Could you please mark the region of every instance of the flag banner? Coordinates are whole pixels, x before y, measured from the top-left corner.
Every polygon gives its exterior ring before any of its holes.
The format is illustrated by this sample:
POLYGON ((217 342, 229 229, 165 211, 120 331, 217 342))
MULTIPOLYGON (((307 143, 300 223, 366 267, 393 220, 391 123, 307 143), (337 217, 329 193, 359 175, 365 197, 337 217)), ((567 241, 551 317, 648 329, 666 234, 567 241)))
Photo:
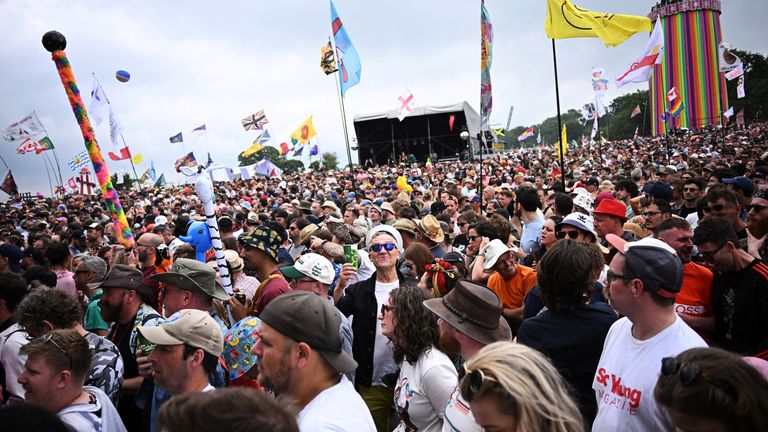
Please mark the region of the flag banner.
POLYGON ((518 141, 522 141, 534 135, 534 131, 533 127, 529 127, 528 129, 524 131, 521 135, 518 136, 518 141))
POLYGON ((730 45, 722 41, 718 46, 718 63, 720 72, 728 72, 743 64, 742 63, 741 59, 730 51, 730 45))
POLYGON ((3 139, 10 142, 27 139, 46 132, 44 128, 37 117, 34 112, 21 119, 3 128, 2 133, 3 139))
POLYGON ((598 123, 598 119, 596 117, 593 122, 593 124, 590 136, 590 141, 594 143, 594 139, 597 134, 599 125, 598 123))
POLYGON ((728 110, 723 113, 723 116, 727 118, 729 118, 734 115, 734 108, 731 106, 728 110))
POLYGON ((179 133, 169 138, 170 142, 173 143, 178 143, 183 142, 183 137, 181 132, 179 132, 179 133))
POLYGON ((212 157, 211 156, 209 151, 207 154, 207 161, 205 167, 206 168, 210 167, 213 163, 212 157))
POLYGON ((639 127, 636 127, 636 129, 634 133, 633 139, 637 139, 639 136, 639 127))
POLYGON ((606 74, 604 68, 593 68, 592 73, 591 81, 592 81, 593 92, 597 94, 603 95, 608 89, 609 80, 606 78, 606 74))
POLYGON ((297 157, 302 155, 304 147, 305 146, 301 146, 294 152, 293 157, 297 157))
POLYGON ((280 176, 284 171, 278 167, 266 158, 254 165, 253 170, 254 174, 260 174, 265 176, 274 177, 280 176))
POLYGON ((112 145, 115 149, 119 148, 118 137, 122 132, 122 127, 118 121, 112 109, 112 107, 110 104, 109 110, 110 132, 110 137, 112 145))
POLYGON ((596 118, 599 117, 604 117, 607 112, 605 105, 602 99, 602 95, 599 93, 595 93, 595 102, 594 100, 595 109, 594 114, 596 118))
POLYGON ((626 70, 621 73, 615 80, 618 88, 628 83, 644 83, 649 81, 654 69, 654 65, 661 64, 663 58, 664 42, 664 37, 662 25, 660 19, 657 19, 652 33, 645 45, 639 56, 636 57, 626 70))
POLYGON ((272 138, 268 130, 265 129, 257 138, 256 141, 257 142, 262 145, 266 145, 268 143, 272 140, 272 138))
POLYGON ((625 15, 609 13, 595 12, 575 6, 570 0, 547 0, 547 14, 545 22, 545 31, 548 37, 554 39, 579 38, 598 38, 607 46, 614 46, 619 45, 635 33, 652 31, 652 24, 649 18, 643 16, 625 15))
POLYGON ((320 65, 322 71, 327 75, 328 75, 338 71, 335 58, 333 52, 332 46, 330 41, 322 46, 320 50, 321 54, 320 65))
POLYGON ((134 165, 137 165, 143 162, 144 161, 143 156, 141 153, 137 153, 136 155, 132 156, 131 161, 134 165))
POLYGON ((268 122, 263 110, 260 110, 254 114, 250 115, 240 121, 242 125, 246 131, 251 130, 256 130, 263 129, 268 122))
POLYGON ((0 189, 7 194, 12 196, 18 194, 18 188, 14 178, 10 169, 0 184, 0 189))
POLYGON ((116 182, 115 183, 119 185, 119 184, 123 184, 125 183, 124 178, 124 172, 122 171, 117 171, 119 172, 115 173, 116 178, 116 182))
POLYGON ((338 63, 339 73, 339 80, 342 97, 344 97, 347 90, 359 83, 361 76, 361 64, 359 56, 349 37, 337 12, 333 1, 331 0, 330 7, 332 30, 336 51, 336 59, 338 63))
POLYGON ((641 114, 641 110, 639 105, 638 103, 631 113, 630 118, 634 118, 637 115, 641 114))
POLYGON ((286 142, 282 142, 281 144, 280 142, 280 154, 281 156, 285 156, 291 150, 286 142))
POLYGON ((153 159, 150 164, 150 168, 148 170, 153 183, 156 182, 157 178, 156 177, 156 171, 155 169, 153 159))
POLYGON ((312 116, 310 116, 289 136, 292 138, 304 144, 317 134, 312 124, 312 116))
POLYGON ((155 188, 156 187, 162 187, 166 185, 166 181, 163 173, 157 180, 153 182, 155 188))
POLYGON ((558 158, 565 156, 567 153, 567 126, 563 124, 563 127, 560 140, 557 143, 557 154, 558 158))
POLYGON ((206 130, 206 125, 204 124, 200 126, 193 129, 192 132, 202 131, 205 132, 206 130))
POLYGON ((406 117, 414 110, 415 106, 415 101, 411 91, 407 88, 404 93, 398 97, 397 117, 401 121, 406 117))
POLYGON ((72 171, 77 173, 79 168, 86 166, 90 161, 87 151, 83 151, 72 158, 68 163, 68 165, 72 171))
POLYGON ((193 154, 193 152, 189 152, 187 155, 183 156, 175 161, 174 167, 177 172, 180 172, 180 167, 184 166, 189 167, 194 167, 196 164, 196 160, 193 154))
POLYGON ((148 168, 139 178, 139 183, 144 186, 150 186, 155 182, 151 182, 151 180, 150 169, 148 168))
POLYGON ((53 149, 55 148, 49 138, 46 136, 39 140, 35 140, 31 138, 26 139, 17 147, 16 152, 19 154, 23 154, 34 151, 37 155, 43 151, 53 149))
POLYGON ((504 137, 505 135, 505 130, 502 128, 498 128, 496 129, 492 129, 492 130, 496 137, 504 137))
POLYGON ((318 154, 318 146, 315 144, 311 146, 310 152, 310 156, 314 156, 318 154))
POLYGON ((744 121, 744 109, 742 108, 736 115, 736 121, 737 125, 743 126, 745 122, 744 121))
MULTIPOLYGON (((539 129, 536 140, 537 144, 541 144, 542 142, 541 134, 541 130, 539 129)), ((532 132, 532 127, 531 130, 532 132)))
POLYGON ((87 111, 89 117, 92 121, 95 127, 99 126, 103 121, 105 114, 104 110, 108 104, 106 96, 100 84, 94 74, 93 78, 93 82, 91 94, 91 100, 88 106, 87 111))
POLYGON ((676 87, 673 86, 668 92, 667 94, 667 98, 668 102, 672 102, 676 99, 679 99, 679 94, 676 88, 676 87))
POLYGON ((91 180, 91 175, 90 171, 86 168, 81 168, 79 176, 75 177, 75 181, 79 184, 80 194, 85 195, 91 195, 95 187, 97 186, 96 183, 91 180))
POLYGON ((684 108, 684 104, 681 97, 680 99, 679 97, 675 99, 670 103, 669 112, 671 114, 672 118, 675 118, 679 116, 682 112, 684 108))
POLYGON ((746 76, 742 75, 738 77, 737 86, 737 98, 740 99, 744 98, 746 94, 745 93, 745 85, 744 81, 745 81, 744 77, 746 76))
POLYGON ((493 51, 493 30, 488 11, 485 6, 484 0, 481 0, 481 77, 480 108, 481 130, 487 129, 490 119, 492 108, 492 86, 490 72, 492 63, 493 51))
POLYGON ((111 152, 108 153, 109 158, 114 161, 126 160, 131 158, 131 154, 129 149, 127 146, 120 149, 118 154, 111 152))
POLYGON ((451 114, 449 118, 449 129, 452 133, 454 127, 455 119, 455 115, 453 114, 451 114))
POLYGON ((264 147, 258 140, 254 141, 252 145, 240 154, 244 157, 249 157, 264 148, 264 147))
POLYGON ((731 80, 735 79, 744 74, 743 66, 744 65, 740 64, 735 68, 726 73, 725 72, 725 76, 728 81, 733 81, 731 80))

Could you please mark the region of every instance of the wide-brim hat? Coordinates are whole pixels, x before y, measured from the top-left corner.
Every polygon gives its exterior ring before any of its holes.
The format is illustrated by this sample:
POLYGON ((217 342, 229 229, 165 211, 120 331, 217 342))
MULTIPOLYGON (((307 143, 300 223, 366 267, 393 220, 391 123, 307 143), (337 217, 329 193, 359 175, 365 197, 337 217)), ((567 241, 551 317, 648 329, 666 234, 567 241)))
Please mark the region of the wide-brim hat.
POLYGON ((299 234, 299 244, 302 245, 309 241, 312 235, 316 231, 320 229, 316 224, 312 223, 302 229, 299 234))
POLYGON ((276 262, 278 262, 278 250, 282 242, 279 233, 275 230, 266 226, 260 226, 247 233, 243 233, 238 237, 238 241, 241 245, 253 247, 260 250, 272 258, 276 262))
POLYGON ((488 344, 499 341, 511 341, 512 333, 508 323, 502 315, 503 307, 501 302, 496 294, 485 286, 465 280, 457 281, 456 287, 440 298, 429 299, 423 302, 424 306, 444 321, 462 333, 483 344, 488 344))
POLYGON ((393 225, 394 228, 400 231, 403 231, 415 236, 417 229, 416 223, 410 219, 402 218, 398 218, 393 225))
POLYGON ((344 244, 357 244, 365 237, 359 235, 360 231, 355 229, 351 226, 339 221, 326 221, 326 225, 332 234, 336 237, 344 244))
POLYGON ((432 214, 426 216, 422 219, 418 220, 416 224, 422 234, 428 238, 436 243, 442 243, 444 240, 444 233, 438 221, 432 214))
POLYGON ((173 264, 169 272, 152 275, 150 278, 152 280, 176 287, 176 288, 200 293, 222 301, 231 299, 230 297, 220 284, 216 283, 216 271, 206 264, 193 259, 183 258, 178 258, 173 264))
POLYGON ((96 285, 101 288, 117 288, 133 290, 142 295, 150 295, 150 290, 144 281, 143 275, 141 271, 134 267, 122 264, 116 264, 111 267, 104 280, 96 285))

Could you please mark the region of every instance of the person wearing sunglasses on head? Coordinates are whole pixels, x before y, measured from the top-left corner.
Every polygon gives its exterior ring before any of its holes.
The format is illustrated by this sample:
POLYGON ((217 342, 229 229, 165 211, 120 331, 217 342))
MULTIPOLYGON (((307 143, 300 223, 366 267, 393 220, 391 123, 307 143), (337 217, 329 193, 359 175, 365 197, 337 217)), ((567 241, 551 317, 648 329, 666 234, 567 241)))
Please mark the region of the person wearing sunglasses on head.
POLYGON ((746 208, 748 212, 747 227, 749 233, 748 244, 748 252, 757 258, 765 259, 768 258, 768 227, 768 189, 764 189, 758 191, 752 198, 749 205, 746 208))
POLYGON ((654 390, 654 398, 670 415, 674 426, 679 430, 742 431, 761 431, 768 430, 768 383, 764 374, 754 366, 756 358, 743 358, 735 354, 716 348, 695 348, 684 351, 676 356, 662 359, 659 377, 654 390))
POLYGON ((353 346, 353 355, 358 364, 355 376, 355 383, 368 407, 379 431, 388 430, 389 411, 392 404, 392 389, 387 387, 382 379, 385 375, 393 373, 398 369, 393 357, 393 351, 377 322, 377 313, 389 297, 389 293, 406 282, 404 275, 398 271, 397 267, 402 251, 402 239, 397 229, 388 225, 378 225, 368 232, 366 240, 370 259, 376 270, 370 278, 349 285, 349 281, 358 273, 354 265, 348 263, 343 266, 333 295, 337 308, 347 317, 352 316, 353 346))
POLYGON ((712 299, 715 322, 714 342, 723 348, 737 353, 768 359, 768 266, 761 260, 750 255, 738 246, 739 241, 730 223, 723 219, 709 217, 701 221, 694 232, 693 240, 704 263, 710 265, 717 274, 717 283, 712 299))
POLYGON ((470 403, 471 411, 478 425, 485 431, 516 431, 583 432, 584 428, 581 417, 574 402, 563 390, 567 385, 558 372, 544 355, 523 345, 506 342, 497 342, 487 346, 464 365, 465 373, 459 385, 461 396, 470 403))

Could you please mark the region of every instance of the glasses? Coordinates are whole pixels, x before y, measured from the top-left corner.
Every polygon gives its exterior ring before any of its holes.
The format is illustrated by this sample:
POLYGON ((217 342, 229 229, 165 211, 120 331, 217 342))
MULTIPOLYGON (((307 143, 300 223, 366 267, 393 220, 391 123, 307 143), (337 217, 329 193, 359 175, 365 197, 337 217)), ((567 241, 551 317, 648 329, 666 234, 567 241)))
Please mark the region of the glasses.
POLYGON ((457 226, 462 227, 466 225, 468 225, 468 223, 466 222, 457 222, 457 226))
POLYGON ((666 357, 662 359, 661 374, 668 378, 678 373, 681 384, 687 386, 691 384, 699 377, 703 379, 708 383, 719 389, 732 397, 734 396, 733 389, 725 383, 715 379, 708 373, 700 369, 696 364, 689 362, 678 363, 677 359, 673 357, 666 357))
POLYGON ((72 368, 72 359, 68 352, 61 347, 57 342, 52 339, 53 333, 48 333, 40 338, 43 344, 50 342, 57 348, 67 357, 68 361, 68 369, 71 370, 72 368))
POLYGON ((755 204, 751 204, 746 206, 745 207, 745 208, 748 214, 750 212, 754 209, 756 213, 758 213, 762 211, 766 208, 768 208, 768 206, 761 205, 755 204))
POLYGON ((572 240, 576 240, 580 236, 580 232, 576 231, 569 230, 567 231, 560 231, 556 233, 557 240, 558 239, 563 239, 567 237, 572 240))
POLYGON ((613 280, 620 279, 620 280, 629 281, 635 279, 635 277, 628 275, 624 275, 616 273, 610 270, 607 273, 607 282, 609 286, 611 284, 613 280))
POLYGON ((294 287, 297 286, 302 283, 311 283, 316 281, 313 279, 309 279, 295 278, 291 280, 291 283, 294 287))
POLYGON ((380 311, 381 315, 385 315, 386 313, 394 311, 395 307, 390 305, 384 304, 382 304, 381 307, 380 311))
POLYGON ((88 270, 77 270, 73 273, 78 274, 89 273, 92 271, 88 270))
POLYGON ((645 217, 652 217, 661 214, 661 212, 659 211, 648 211, 641 214, 645 217))
POLYGON ((724 243, 712 252, 700 252, 699 254, 701 258, 705 261, 710 263, 714 262, 714 255, 716 255, 727 243, 728 242, 724 243))
POLYGON ((692 187, 690 188, 683 188, 683 191, 686 192, 698 192, 699 190, 698 188, 692 187))
POLYGON ((475 240, 480 238, 480 236, 469 236, 467 237, 470 242, 471 242, 475 240))
POLYGON ((483 371, 479 369, 473 370, 468 369, 464 365, 464 375, 468 381, 469 385, 469 389, 471 393, 470 397, 471 396, 477 393, 481 388, 483 384, 486 380, 491 381, 496 381, 491 377, 486 376, 483 371))
POLYGON ((370 250, 377 253, 382 252, 382 249, 387 250, 385 251, 390 252, 395 249, 396 245, 392 243, 376 243, 378 244, 373 244, 370 246, 370 250))
POLYGON ((708 206, 704 207, 704 212, 709 213, 713 211, 719 212, 723 210, 724 210, 725 206, 724 204, 716 204, 718 205, 708 206))

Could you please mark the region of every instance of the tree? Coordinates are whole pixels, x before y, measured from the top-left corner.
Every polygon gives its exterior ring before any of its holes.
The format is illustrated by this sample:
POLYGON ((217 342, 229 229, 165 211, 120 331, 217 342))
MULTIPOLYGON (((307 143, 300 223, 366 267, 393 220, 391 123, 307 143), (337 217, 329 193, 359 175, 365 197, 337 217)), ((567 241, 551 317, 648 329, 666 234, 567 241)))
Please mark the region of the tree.
POLYGON ((321 154, 322 165, 323 169, 328 170, 338 170, 338 158, 335 152, 325 152, 321 154))
POLYGON ((238 155, 238 160, 239 166, 245 166, 254 164, 265 158, 269 160, 281 169, 289 173, 293 173, 298 172, 304 169, 304 165, 302 161, 293 159, 288 159, 280 155, 280 151, 275 148, 270 146, 266 146, 248 157, 244 157, 242 154, 238 155))
POLYGON ((312 161, 309 166, 309 169, 313 171, 319 171, 320 169, 320 161, 314 160, 316 161, 312 161))
POLYGON ((631 139, 634 135, 636 128, 639 128, 639 134, 642 136, 650 136, 652 119, 651 119, 648 105, 649 99, 649 90, 639 90, 635 92, 620 96, 614 99, 608 108, 608 119, 600 119, 600 125, 603 130, 607 129, 607 136, 611 139, 631 139), (639 105, 642 112, 633 118, 630 118, 632 111, 639 105))

